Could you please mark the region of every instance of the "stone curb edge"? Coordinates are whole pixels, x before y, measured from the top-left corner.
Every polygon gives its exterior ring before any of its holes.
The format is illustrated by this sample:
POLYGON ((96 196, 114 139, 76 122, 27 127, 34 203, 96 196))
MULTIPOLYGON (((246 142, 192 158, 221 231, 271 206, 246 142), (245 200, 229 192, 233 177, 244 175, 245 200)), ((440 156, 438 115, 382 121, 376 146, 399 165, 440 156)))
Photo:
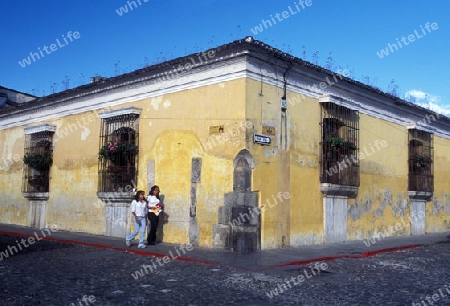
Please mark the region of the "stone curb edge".
MULTIPOLYGON (((420 244, 414 244, 398 247, 387 248, 371 251, 363 252, 359 254, 345 254, 334 256, 320 257, 296 261, 292 261, 263 268, 247 268, 231 265, 185 257, 177 257, 172 259, 182 261, 199 263, 203 264, 221 266, 225 266, 233 268, 255 272, 259 272, 276 268, 291 266, 304 265, 321 261, 332 261, 344 258, 352 258, 354 259, 372 257, 380 253, 393 252, 414 248, 417 248, 423 246, 420 244)), ((143 256, 151 256, 161 258, 169 255, 161 253, 137 250, 126 248, 113 247, 111 246, 102 244, 85 242, 75 240, 55 238, 51 237, 37 236, 43 240, 46 240, 64 243, 88 246, 97 248, 108 249, 137 254, 143 256)), ((10 236, 31 236, 26 234, 16 232, 2 231, 0 229, 0 234, 10 236)))

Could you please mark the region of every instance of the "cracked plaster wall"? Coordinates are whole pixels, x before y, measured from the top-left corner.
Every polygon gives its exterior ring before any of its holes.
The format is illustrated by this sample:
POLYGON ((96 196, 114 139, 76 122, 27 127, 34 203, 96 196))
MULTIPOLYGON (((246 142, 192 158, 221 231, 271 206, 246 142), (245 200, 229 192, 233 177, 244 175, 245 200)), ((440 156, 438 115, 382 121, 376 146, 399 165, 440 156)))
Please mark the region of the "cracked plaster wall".
MULTIPOLYGON (((353 200, 349 199, 348 214, 348 234, 350 240, 368 238, 376 232, 384 230, 386 227, 393 226, 399 222, 409 224, 409 199, 406 193, 394 194, 389 187, 385 187, 383 191, 376 191, 371 194, 365 193, 363 197, 353 200)), ((409 233, 409 227, 397 232, 400 233, 409 233)))
POLYGON ((431 201, 427 202, 426 209, 427 222, 426 223, 426 232, 437 232, 450 231, 450 195, 445 191, 438 195, 434 195, 431 201))

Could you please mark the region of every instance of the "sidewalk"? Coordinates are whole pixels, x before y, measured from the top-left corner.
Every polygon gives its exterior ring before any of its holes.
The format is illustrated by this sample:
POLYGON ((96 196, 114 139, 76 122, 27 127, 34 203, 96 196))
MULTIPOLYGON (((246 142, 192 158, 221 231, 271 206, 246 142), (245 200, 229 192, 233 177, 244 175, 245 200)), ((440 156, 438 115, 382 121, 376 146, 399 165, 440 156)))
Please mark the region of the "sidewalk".
MULTIPOLYGON (((223 265, 253 271, 261 271, 289 265, 304 265, 317 261, 327 261, 342 258, 359 258, 373 256, 379 253, 395 251, 443 242, 450 240, 450 232, 429 234, 418 236, 390 237, 382 239, 367 247, 362 240, 333 244, 310 245, 258 251, 258 252, 242 254, 229 251, 196 247, 191 250, 183 250, 180 245, 176 244, 163 243, 138 250, 136 241, 129 249, 125 245, 125 239, 91 234, 62 231, 56 231, 42 239, 66 243, 77 244, 95 247, 135 253, 144 256, 162 257, 167 256, 178 256, 177 260, 196 262, 214 265, 223 265)), ((37 235, 43 237, 41 229, 8 224, 0 224, 0 235, 31 237, 37 235)))

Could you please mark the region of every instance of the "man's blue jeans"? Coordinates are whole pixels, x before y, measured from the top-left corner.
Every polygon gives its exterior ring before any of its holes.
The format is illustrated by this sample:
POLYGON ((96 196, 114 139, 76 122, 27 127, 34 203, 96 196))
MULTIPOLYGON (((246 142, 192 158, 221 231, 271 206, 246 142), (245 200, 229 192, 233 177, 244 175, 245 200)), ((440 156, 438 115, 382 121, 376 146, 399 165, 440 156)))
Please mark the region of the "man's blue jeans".
POLYGON ((138 234, 139 233, 140 234, 139 245, 143 245, 145 237, 146 221, 146 217, 138 217, 140 224, 137 222, 135 217, 133 217, 134 227, 135 230, 131 234, 126 237, 126 241, 129 242, 135 238, 138 234))

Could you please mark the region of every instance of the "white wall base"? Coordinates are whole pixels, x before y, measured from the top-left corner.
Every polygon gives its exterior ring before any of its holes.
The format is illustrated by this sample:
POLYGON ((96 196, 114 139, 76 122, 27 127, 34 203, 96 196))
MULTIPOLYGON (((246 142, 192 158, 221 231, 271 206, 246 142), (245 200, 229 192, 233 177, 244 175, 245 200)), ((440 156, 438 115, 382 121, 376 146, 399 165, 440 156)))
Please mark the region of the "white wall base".
POLYGON ((126 193, 111 193, 103 192, 98 194, 99 198, 106 203, 106 209, 105 224, 106 228, 105 232, 106 236, 109 236, 121 238, 125 238, 130 232, 131 225, 130 224, 130 205, 133 199, 133 195, 126 193))
POLYGON ((421 235, 425 234, 425 203, 427 203, 423 200, 416 200, 412 199, 411 202, 411 235, 421 235))
POLYGON ((347 197, 335 196, 331 196, 325 195, 323 200, 324 206, 324 243, 338 243, 343 242, 347 240, 347 197))
POLYGON ((347 211, 348 197, 357 195, 358 187, 321 183, 319 187, 323 195, 324 223, 324 243, 340 243, 347 240, 347 211))
POLYGON ((426 214, 425 216, 426 201, 428 201, 432 198, 433 192, 412 191, 408 191, 408 195, 411 201, 411 235, 424 235, 426 232, 426 214))
POLYGON ((46 207, 47 201, 49 197, 49 192, 23 192, 23 196, 29 200, 30 207, 29 210, 29 218, 28 223, 30 227, 35 228, 46 228, 46 207))

